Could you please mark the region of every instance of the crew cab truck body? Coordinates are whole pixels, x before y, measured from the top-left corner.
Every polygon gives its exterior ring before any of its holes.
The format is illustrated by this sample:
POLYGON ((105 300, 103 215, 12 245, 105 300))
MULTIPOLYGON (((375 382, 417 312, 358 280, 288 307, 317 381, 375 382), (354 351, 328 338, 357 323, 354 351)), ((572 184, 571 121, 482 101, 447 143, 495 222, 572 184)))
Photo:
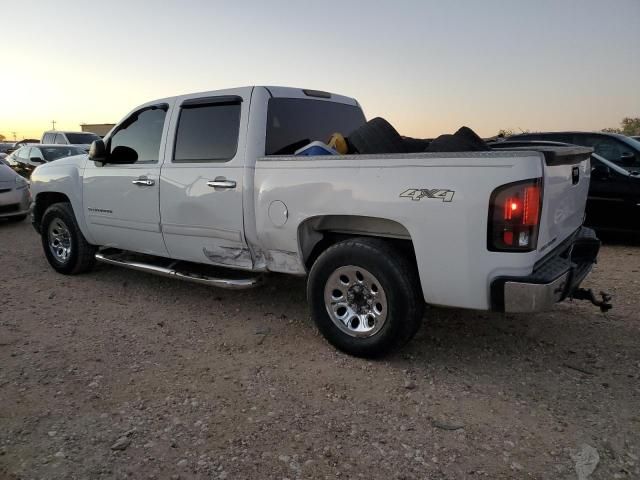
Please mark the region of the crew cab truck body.
POLYGON ((380 354, 409 340, 421 324, 424 303, 473 309, 527 312, 542 310, 570 295, 590 270, 600 245, 592 232, 582 227, 590 173, 588 149, 570 147, 506 151, 361 155, 292 156, 297 147, 337 132, 347 135, 366 122, 357 100, 333 94, 282 87, 248 87, 161 99, 135 108, 103 141, 93 143, 89 156, 75 156, 36 168, 32 176, 33 221, 50 264, 62 274, 88 271, 97 260, 223 287, 244 288, 257 284, 262 273, 275 272, 308 276, 308 295, 314 320, 329 342, 352 354, 368 356, 380 354))

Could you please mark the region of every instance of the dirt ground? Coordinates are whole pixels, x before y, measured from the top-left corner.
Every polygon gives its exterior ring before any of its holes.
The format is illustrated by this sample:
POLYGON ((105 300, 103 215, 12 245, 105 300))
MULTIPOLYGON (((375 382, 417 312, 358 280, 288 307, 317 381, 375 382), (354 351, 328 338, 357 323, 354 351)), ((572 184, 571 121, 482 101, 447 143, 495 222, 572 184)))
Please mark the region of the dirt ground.
POLYGON ((575 456, 587 444, 598 452, 599 462, 590 479, 640 478, 640 244, 608 244, 588 284, 614 293, 615 308, 605 316, 586 302, 563 303, 546 314, 517 316, 428 308, 420 334, 402 351, 381 361, 364 361, 337 352, 324 341, 310 321, 302 279, 273 276, 263 288, 242 292, 219 290, 107 266, 82 276, 68 277, 54 273, 43 257, 38 237, 27 221, 18 224, 0 223, 0 479, 92 479, 113 478, 158 479, 296 479, 301 478, 434 479, 515 478, 576 479, 575 456))

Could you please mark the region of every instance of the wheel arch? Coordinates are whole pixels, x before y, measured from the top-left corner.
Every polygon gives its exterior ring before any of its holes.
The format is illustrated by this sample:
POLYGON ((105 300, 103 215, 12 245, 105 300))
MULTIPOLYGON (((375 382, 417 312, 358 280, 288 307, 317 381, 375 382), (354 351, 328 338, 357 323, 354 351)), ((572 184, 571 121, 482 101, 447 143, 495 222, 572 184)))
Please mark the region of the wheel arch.
POLYGON ((42 192, 37 194, 34 201, 33 216, 33 224, 37 231, 41 234, 40 228, 43 215, 47 208, 56 203, 66 202, 71 203, 71 199, 66 194, 59 192, 50 192, 42 192))
POLYGON ((301 257, 307 272, 321 253, 334 244, 348 238, 361 237, 370 237, 387 239, 390 243, 403 247, 401 251, 406 252, 410 260, 416 264, 416 258, 413 242, 409 231, 399 222, 381 217, 374 217, 358 215, 323 215, 307 218, 298 227, 298 246, 301 257))

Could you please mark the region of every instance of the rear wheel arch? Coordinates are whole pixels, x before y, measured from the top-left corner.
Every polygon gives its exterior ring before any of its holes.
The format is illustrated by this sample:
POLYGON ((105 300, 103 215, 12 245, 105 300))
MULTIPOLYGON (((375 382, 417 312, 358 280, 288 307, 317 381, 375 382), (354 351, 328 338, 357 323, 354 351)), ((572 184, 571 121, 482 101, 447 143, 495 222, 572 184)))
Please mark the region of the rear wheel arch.
POLYGON ((317 258, 327 249, 339 242, 351 238, 360 237, 379 238, 393 245, 400 251, 405 253, 410 261, 416 265, 417 263, 413 241, 409 232, 403 225, 393 220, 377 217, 353 215, 325 215, 308 218, 298 226, 298 246, 301 258, 308 272, 317 258))

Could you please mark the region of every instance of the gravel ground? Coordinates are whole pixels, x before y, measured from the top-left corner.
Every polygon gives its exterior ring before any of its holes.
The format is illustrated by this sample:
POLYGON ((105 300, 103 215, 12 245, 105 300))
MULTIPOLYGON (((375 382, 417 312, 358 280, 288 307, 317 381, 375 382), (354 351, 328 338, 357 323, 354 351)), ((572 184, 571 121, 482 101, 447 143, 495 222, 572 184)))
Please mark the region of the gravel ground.
POLYGON ((640 246, 607 244, 588 283, 614 293, 615 308, 606 316, 584 302, 559 304, 550 313, 521 316, 429 308, 417 338, 402 351, 381 361, 365 361, 338 353, 321 338, 310 321, 302 279, 274 276, 263 288, 242 292, 223 291, 103 265, 85 276, 67 277, 52 272, 42 255, 39 239, 28 222, 0 226, 0 479, 203 478, 221 479, 320 478, 415 479, 509 478, 576 479, 576 455, 588 445, 596 450, 600 460, 590 479, 640 478, 640 246))

